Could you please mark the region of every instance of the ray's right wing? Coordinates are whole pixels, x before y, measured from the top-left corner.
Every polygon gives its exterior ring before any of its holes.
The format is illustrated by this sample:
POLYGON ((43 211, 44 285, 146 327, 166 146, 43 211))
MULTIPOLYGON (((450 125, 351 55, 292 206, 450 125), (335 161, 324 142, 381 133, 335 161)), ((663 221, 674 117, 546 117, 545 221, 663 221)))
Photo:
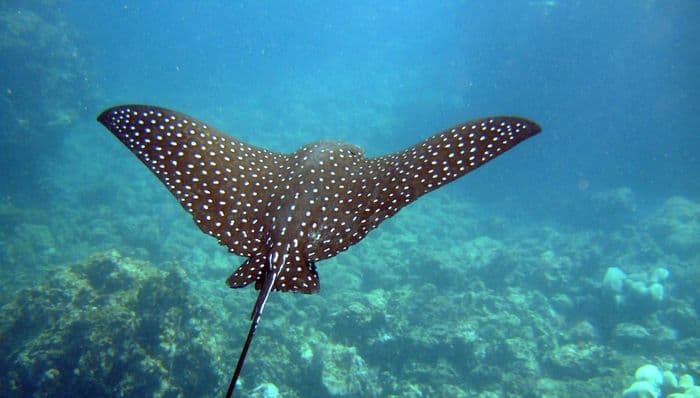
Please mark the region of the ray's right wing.
POLYGON ((369 184, 371 201, 365 211, 370 214, 368 224, 375 228, 378 224, 421 196, 461 177, 491 160, 541 131, 540 126, 530 120, 509 116, 497 116, 469 121, 446 130, 402 151, 368 160, 368 168, 373 170, 374 178, 369 184))

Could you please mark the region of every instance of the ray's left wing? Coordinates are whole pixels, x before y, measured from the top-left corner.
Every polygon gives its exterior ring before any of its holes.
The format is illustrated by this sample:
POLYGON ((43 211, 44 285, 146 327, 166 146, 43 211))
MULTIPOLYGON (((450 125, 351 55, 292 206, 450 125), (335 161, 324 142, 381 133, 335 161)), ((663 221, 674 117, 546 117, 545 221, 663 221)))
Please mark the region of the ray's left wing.
POLYGON ((280 178, 276 172, 286 160, 286 156, 249 145, 194 118, 168 109, 147 105, 122 105, 105 110, 97 119, 141 160, 178 200, 184 209, 190 212, 195 222, 202 231, 216 238, 232 252, 244 256, 251 257, 264 250, 265 244, 262 238, 265 227, 262 215, 280 178))

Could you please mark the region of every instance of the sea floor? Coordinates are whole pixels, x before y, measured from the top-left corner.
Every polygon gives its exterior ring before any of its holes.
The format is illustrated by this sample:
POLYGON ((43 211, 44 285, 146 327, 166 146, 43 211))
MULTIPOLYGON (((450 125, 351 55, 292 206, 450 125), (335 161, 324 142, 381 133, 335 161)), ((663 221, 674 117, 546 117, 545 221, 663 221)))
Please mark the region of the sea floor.
MULTIPOLYGON (((700 378, 700 326, 697 287, 700 283, 700 204, 681 197, 668 198, 652 211, 641 213, 629 188, 594 194, 581 193, 592 213, 617 214, 591 228, 561 220, 530 220, 510 214, 498 215, 499 203, 481 205, 458 199, 454 191, 434 193, 402 211, 349 251, 317 265, 322 285, 320 295, 274 294, 267 307, 241 378, 241 396, 323 397, 424 397, 428 396, 481 397, 614 397, 633 384, 635 369, 650 363, 678 378, 684 375, 700 378)), ((255 293, 253 289, 230 290, 224 284, 225 277, 242 261, 199 232, 179 208, 160 210, 173 220, 165 226, 152 225, 159 219, 147 211, 119 216, 114 209, 97 207, 79 212, 46 212, 4 203, 0 210, 3 225, 16 225, 12 230, 3 229, 0 346, 2 396, 74 396, 78 395, 159 396, 219 396, 224 390, 246 333, 255 293)), ((683 390, 667 383, 659 393, 666 395, 683 390)))

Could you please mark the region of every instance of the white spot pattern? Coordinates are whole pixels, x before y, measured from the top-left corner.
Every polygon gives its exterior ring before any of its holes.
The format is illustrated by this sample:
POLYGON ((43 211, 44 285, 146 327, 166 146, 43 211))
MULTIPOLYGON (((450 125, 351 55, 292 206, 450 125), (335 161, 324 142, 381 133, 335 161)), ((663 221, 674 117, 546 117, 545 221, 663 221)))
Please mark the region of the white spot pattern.
POLYGON ((288 156, 246 144, 186 115, 153 106, 127 105, 107 110, 97 118, 138 157, 165 185, 192 216, 200 229, 216 238, 232 252, 249 258, 226 280, 230 287, 242 287, 252 282, 260 289, 270 263, 277 276, 273 290, 309 292, 317 292, 320 286, 314 263, 332 257, 358 242, 382 222, 419 197, 460 177, 540 131, 539 126, 533 122, 516 117, 492 117, 468 122, 437 134, 403 151, 376 158, 365 158, 360 148, 349 144, 322 141, 306 145, 288 156), (279 250, 285 253, 283 263, 267 260, 279 250))

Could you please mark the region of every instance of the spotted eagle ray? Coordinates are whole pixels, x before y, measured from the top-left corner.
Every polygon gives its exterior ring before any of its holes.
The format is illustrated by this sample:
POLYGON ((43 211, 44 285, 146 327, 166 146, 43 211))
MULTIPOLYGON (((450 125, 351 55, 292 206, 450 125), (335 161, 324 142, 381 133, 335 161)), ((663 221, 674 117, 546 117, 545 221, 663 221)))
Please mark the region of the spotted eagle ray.
POLYGON ((122 105, 105 110, 97 119, 139 158, 173 194, 202 231, 214 237, 231 252, 247 259, 226 281, 230 288, 240 288, 252 283, 260 291, 252 311, 250 328, 228 388, 226 398, 232 395, 258 324, 271 291, 315 293, 321 288, 315 263, 335 256, 357 243, 381 223, 421 196, 463 176, 526 139, 540 132, 541 128, 530 120, 509 116, 490 117, 469 121, 443 131, 399 152, 368 159, 359 147, 341 142, 321 141, 305 145, 292 154, 277 153, 245 143, 189 116, 167 109, 146 105, 122 105))

